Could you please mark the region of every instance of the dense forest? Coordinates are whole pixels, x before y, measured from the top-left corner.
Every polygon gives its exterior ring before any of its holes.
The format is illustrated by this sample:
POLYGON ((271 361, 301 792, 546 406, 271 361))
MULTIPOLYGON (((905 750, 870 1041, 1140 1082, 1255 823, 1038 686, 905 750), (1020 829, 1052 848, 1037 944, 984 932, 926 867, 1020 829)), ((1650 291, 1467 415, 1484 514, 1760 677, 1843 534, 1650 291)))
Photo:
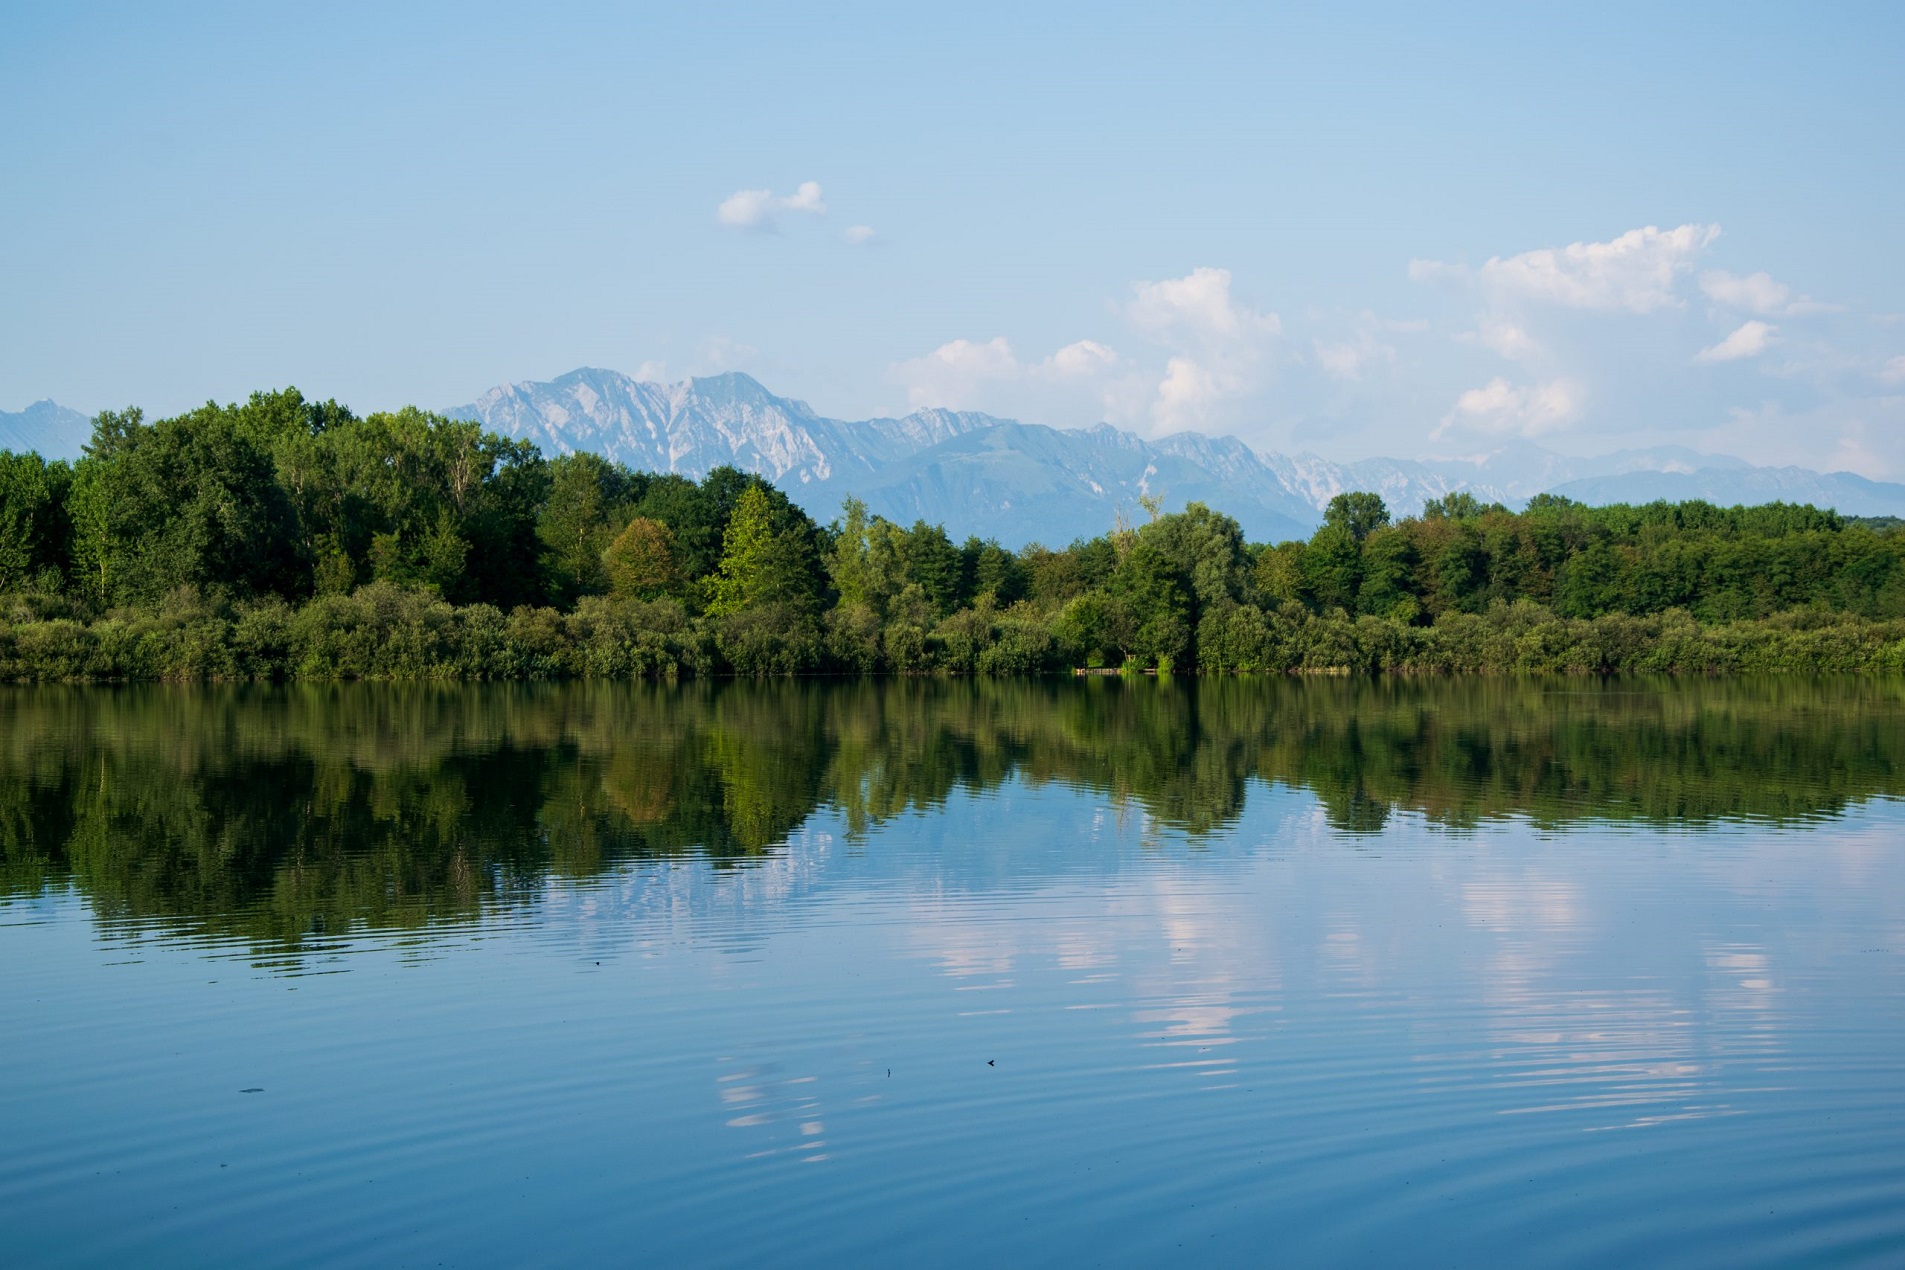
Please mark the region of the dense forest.
POLYGON ((1732 509, 1697 503, 1594 507, 1541 495, 1519 513, 1455 493, 1400 521, 1370 492, 1339 494, 1308 542, 1247 544, 1235 520, 1197 503, 1169 515, 1147 499, 1138 520, 1060 548, 953 541, 935 525, 897 526, 852 501, 822 526, 765 480, 725 467, 700 480, 630 471, 588 453, 547 458, 530 445, 414 409, 363 416, 287 389, 150 423, 136 410, 102 413, 78 463, 0 452, 0 678, 15 680, 242 678, 534 678, 807 673, 1036 673, 1095 667, 1168 672, 1893 670, 1905 668, 1905 538, 1891 525, 1788 504, 1732 509))
MULTIPOLYGON (((1905 795, 1905 681, 1870 676, 1836 681, 1791 676, 1682 680, 1640 693, 1617 681, 1566 686, 1508 677, 1207 677, 1175 683, 1116 677, 1074 684, 976 676, 843 682, 706 680, 684 684, 230 685, 185 691, 157 684, 104 692, 46 685, 0 695, 0 901, 74 884, 106 923, 243 937, 267 948, 326 947, 353 929, 417 930, 547 898, 549 877, 594 878, 630 860, 704 858, 721 865, 777 852, 816 812, 828 811, 851 840, 895 818, 1016 780, 1097 791, 1163 844, 1220 835, 1238 822, 1255 781, 1310 791, 1335 831, 1373 835, 1402 813, 1458 833, 1510 816, 1551 828, 1595 821, 1685 829, 1746 819, 1781 821, 1835 814, 1869 799, 1905 795)), ((1081 868, 1079 856, 1038 837, 954 838, 929 857, 950 890, 1011 886, 1081 868)), ((1118 868, 1109 848, 1086 867, 1118 868)))

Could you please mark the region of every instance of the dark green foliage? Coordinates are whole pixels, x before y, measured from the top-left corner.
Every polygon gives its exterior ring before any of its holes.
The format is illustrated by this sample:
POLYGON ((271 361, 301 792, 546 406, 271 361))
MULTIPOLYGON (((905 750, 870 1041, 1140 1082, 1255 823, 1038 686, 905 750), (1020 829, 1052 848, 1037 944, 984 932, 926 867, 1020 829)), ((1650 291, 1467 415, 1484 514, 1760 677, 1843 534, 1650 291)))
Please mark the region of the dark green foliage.
POLYGON ((1380 496, 1371 492, 1355 491, 1336 494, 1325 508, 1324 524, 1345 529, 1356 542, 1362 542, 1372 533, 1390 523, 1390 516, 1387 508, 1380 496))
POLYGON ((86 456, 73 466, 0 453, 0 676, 12 679, 547 677, 712 673, 1036 673, 1070 667, 1216 671, 1873 669, 1895 665, 1905 608, 1905 539, 1892 523, 1783 504, 1725 509, 1701 502, 1593 508, 1544 494, 1518 514, 1455 492, 1397 523, 1373 493, 1336 495, 1310 541, 1249 547, 1234 520, 1197 503, 1065 548, 1012 551, 976 538, 956 546, 937 525, 898 526, 849 499, 840 521, 824 529, 761 477, 721 467, 698 483, 677 475, 635 473, 587 453, 546 460, 532 446, 413 408, 364 416, 286 389, 148 424, 137 409, 100 414, 86 456))
POLYGON ((58 589, 61 568, 70 559, 72 530, 68 503, 72 471, 65 463, 46 464, 37 454, 13 454, 0 451, 0 593, 19 591, 38 585, 43 589, 58 589))
POLYGON ((557 458, 548 464, 548 492, 537 517, 537 535, 543 547, 548 598, 567 608, 583 594, 600 594, 608 590, 611 582, 603 563, 603 553, 630 518, 624 509, 631 502, 631 474, 593 454, 577 453, 557 458))
POLYGON ((307 571, 300 559, 296 511, 277 477, 265 441, 236 417, 237 410, 211 406, 148 427, 136 411, 100 416, 92 443, 74 473, 69 511, 76 529, 74 551, 92 597, 104 604, 152 600, 180 586, 227 589, 236 594, 296 593, 305 588, 307 571))

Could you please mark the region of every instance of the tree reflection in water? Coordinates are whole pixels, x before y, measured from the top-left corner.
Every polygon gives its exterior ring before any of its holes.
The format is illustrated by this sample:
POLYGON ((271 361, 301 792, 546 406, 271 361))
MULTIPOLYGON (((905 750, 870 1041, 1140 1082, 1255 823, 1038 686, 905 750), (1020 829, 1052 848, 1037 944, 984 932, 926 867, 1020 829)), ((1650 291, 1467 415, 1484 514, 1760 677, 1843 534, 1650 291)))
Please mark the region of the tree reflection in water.
POLYGON ((1335 831, 1376 835, 1399 810, 1455 831, 1513 815, 1552 829, 1587 819, 1678 826, 1824 816, 1905 785, 1905 683, 1882 681, 1291 680, 1242 678, 1173 682, 980 680, 802 681, 608 685, 19 688, 0 694, 0 898, 73 884, 104 920, 151 922, 288 949, 348 931, 418 929, 529 901, 552 878, 589 878, 636 859, 700 856, 720 867, 773 851, 818 810, 833 810, 856 837, 894 816, 1012 780, 1093 790, 1196 839, 1236 822, 1253 779, 1309 790, 1335 831))

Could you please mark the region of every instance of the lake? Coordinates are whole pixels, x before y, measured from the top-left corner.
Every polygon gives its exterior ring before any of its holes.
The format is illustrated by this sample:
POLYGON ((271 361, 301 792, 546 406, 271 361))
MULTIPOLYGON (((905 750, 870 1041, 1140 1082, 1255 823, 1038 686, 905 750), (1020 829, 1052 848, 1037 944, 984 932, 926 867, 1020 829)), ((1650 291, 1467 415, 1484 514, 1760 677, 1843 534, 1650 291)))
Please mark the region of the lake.
POLYGON ((1101 680, 652 685, 17 688, 0 691, 0 1260, 19 1265, 1007 1264, 1905 1264, 1905 683, 1891 681, 1101 680))

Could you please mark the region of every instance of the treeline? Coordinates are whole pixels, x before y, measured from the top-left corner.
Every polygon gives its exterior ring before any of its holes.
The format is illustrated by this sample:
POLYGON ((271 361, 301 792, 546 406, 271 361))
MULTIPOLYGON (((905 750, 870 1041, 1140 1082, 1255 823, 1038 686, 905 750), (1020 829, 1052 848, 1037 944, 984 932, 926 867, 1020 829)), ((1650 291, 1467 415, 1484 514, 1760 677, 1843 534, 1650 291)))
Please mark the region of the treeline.
MULTIPOLYGON (((1905 682, 1872 678, 1683 680, 1645 693, 1590 683, 1560 694, 1530 680, 1216 677, 1171 683, 1113 678, 1073 684, 973 677, 819 683, 808 680, 478 686, 237 685, 188 690, 153 685, 106 692, 42 686, 0 695, 0 900, 73 885, 104 921, 240 937, 291 949, 362 929, 417 930, 547 898, 550 878, 592 878, 634 860, 706 859, 717 865, 773 853, 821 811, 853 837, 966 792, 1054 782, 1145 813, 1130 822, 1193 840, 1233 828, 1263 782, 1308 791, 1337 832, 1375 833, 1403 814, 1458 832, 1510 816, 1553 828, 1600 820, 1682 830, 1744 819, 1811 819, 1905 792, 1905 682)), ((926 858, 872 850, 853 868, 936 870, 944 888, 967 891, 1120 866, 1116 849, 1079 857, 1059 843, 958 834, 926 858)))
POLYGON ((852 500, 824 526, 760 478, 722 467, 702 481, 630 471, 588 453, 545 458, 533 446, 414 409, 365 416, 285 390, 148 424, 137 410, 100 414, 84 458, 71 465, 0 452, 0 678, 15 680, 219 678, 532 678, 815 673, 1044 673, 1078 666, 1167 671, 1737 671, 1905 669, 1905 535, 1806 506, 1719 508, 1702 502, 1593 508, 1543 495, 1520 514, 1456 493, 1397 523, 1374 493, 1339 494, 1310 541, 1250 545, 1233 519, 1198 504, 1059 549, 952 541, 939 526, 891 524, 852 500))

